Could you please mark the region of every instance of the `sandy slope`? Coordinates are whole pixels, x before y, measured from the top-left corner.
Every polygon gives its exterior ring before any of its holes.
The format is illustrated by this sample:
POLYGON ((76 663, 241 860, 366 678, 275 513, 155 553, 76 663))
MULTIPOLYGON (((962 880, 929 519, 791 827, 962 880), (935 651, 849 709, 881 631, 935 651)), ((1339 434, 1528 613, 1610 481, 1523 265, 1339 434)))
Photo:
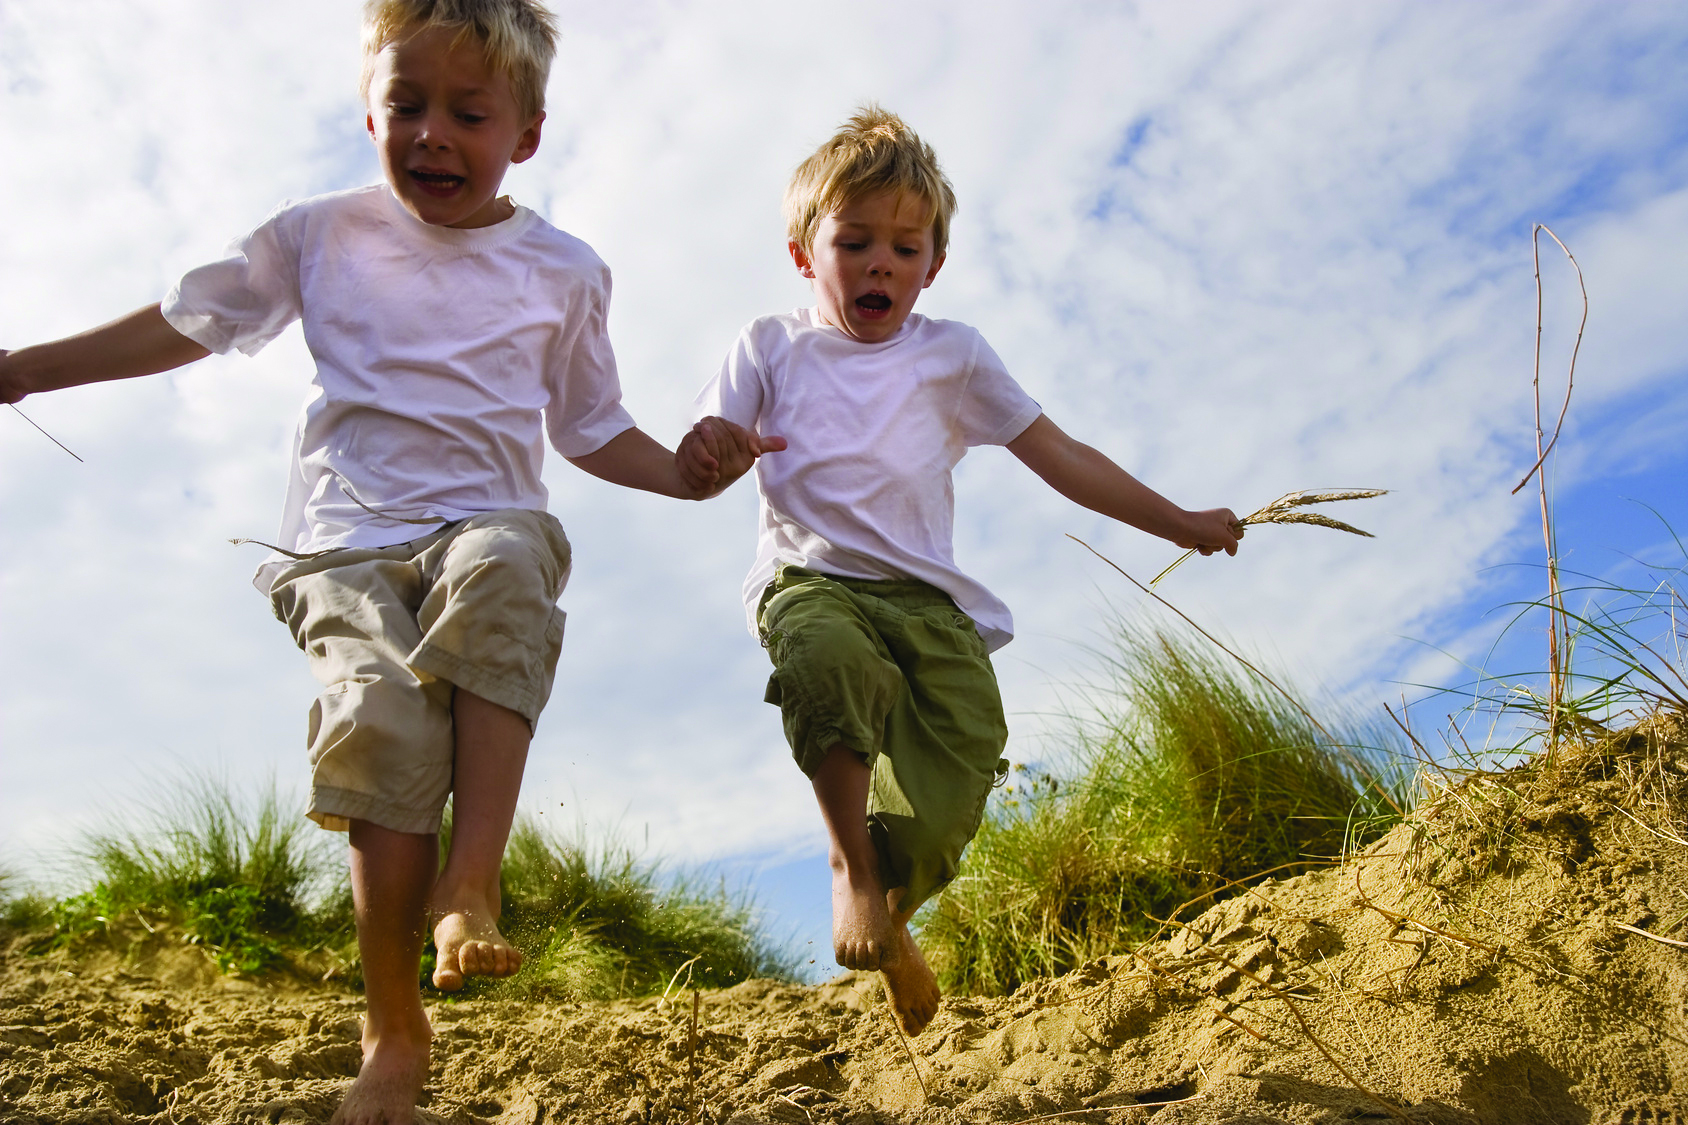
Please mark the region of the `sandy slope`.
MULTIPOLYGON (((1346 865, 1261 885, 1214 908, 1164 940, 999 999, 949 998, 933 1027, 906 1049, 871 978, 806 989, 759 981, 700 995, 694 1032, 692 997, 568 1005, 479 1000, 435 1005, 436 1062, 424 1121, 573 1122, 977 1122, 1014 1121, 1232 1123, 1375 1121, 1534 1123, 1688 1123, 1688 1106, 1670 1092, 1688 1077, 1688 950, 1635 932, 1688 940, 1688 846, 1680 842, 1688 789, 1688 751, 1680 725, 1654 727, 1566 757, 1558 769, 1501 776, 1450 792, 1346 865)), ((357 995, 219 978, 197 951, 181 948, 117 965, 7 955, 0 977, 0 1122, 325 1122, 356 1063, 357 995)))

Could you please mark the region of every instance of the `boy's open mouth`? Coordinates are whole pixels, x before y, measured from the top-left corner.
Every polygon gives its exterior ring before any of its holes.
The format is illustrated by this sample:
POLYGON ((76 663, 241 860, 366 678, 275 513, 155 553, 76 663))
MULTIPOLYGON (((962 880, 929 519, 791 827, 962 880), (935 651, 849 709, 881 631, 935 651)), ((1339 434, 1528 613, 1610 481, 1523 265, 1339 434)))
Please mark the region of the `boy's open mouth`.
POLYGON ((866 312, 881 312, 888 311, 892 305, 891 299, 887 295, 876 293, 870 293, 857 298, 855 303, 858 308, 866 312))
POLYGON ((447 173, 440 173, 412 170, 407 173, 417 185, 430 192, 437 194, 448 194, 454 191, 465 182, 465 177, 447 173))

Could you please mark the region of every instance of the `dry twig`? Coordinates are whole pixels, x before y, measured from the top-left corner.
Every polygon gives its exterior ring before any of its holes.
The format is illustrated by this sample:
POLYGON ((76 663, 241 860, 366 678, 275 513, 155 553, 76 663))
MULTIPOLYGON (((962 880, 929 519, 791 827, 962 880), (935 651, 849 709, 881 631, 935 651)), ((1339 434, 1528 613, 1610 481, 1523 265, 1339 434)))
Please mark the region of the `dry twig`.
POLYGON ((888 1006, 885 1010, 910 1062, 922 1090, 924 1103, 930 1103, 930 1094, 922 1072, 907 1038, 888 1006))
POLYGON ((1547 556, 1549 630, 1549 668, 1548 731, 1557 733, 1570 643, 1570 623, 1561 592, 1555 533, 1544 464, 1560 436, 1572 393, 1576 363, 1588 316, 1588 297, 1580 265, 1566 246, 1550 228, 1538 223, 1532 227, 1532 249, 1535 277, 1537 317, 1532 388, 1534 402, 1537 460, 1512 491, 1515 495, 1534 475, 1537 479, 1544 544, 1547 556), (1544 444, 1540 392, 1543 301, 1539 248, 1539 236, 1544 231, 1563 251, 1575 271, 1582 300, 1582 314, 1568 367, 1566 391, 1551 439, 1544 444))
POLYGON ((696 1052, 698 1040, 697 1030, 700 1002, 699 994, 694 988, 692 992, 693 1000, 688 1036, 687 1081, 687 1093, 690 1110, 691 1125, 697 1125, 699 1118, 699 1109, 696 1092, 696 1052))
POLYGON ((1624 923, 1615 922, 1611 924, 1616 928, 1648 938, 1656 942, 1671 946, 1682 948, 1688 948, 1688 942, 1663 937, 1640 928, 1624 923))
POLYGON ((9 404, 13 410, 30 425, 64 451, 80 462, 86 463, 82 459, 60 441, 54 437, 26 415, 14 404, 9 404))
POLYGON ((1184 1098, 1170 1101, 1133 1103, 1129 1105, 1098 1107, 1056 1112, 1022 1119, 1027 1122, 1049 1121, 1091 1114, 1106 1113, 1112 1110, 1119 1110, 1143 1108, 1159 1108, 1184 1104, 1206 1099, 1206 1095, 1200 1093, 1184 1098))

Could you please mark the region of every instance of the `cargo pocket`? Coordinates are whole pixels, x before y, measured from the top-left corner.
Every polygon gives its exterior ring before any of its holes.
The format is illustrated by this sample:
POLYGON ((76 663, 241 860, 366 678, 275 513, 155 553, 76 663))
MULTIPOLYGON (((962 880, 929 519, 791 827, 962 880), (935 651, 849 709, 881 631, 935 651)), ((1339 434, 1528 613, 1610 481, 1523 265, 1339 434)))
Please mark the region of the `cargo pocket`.
POLYGON ((776 669, 770 676, 764 693, 764 702, 781 707, 784 697, 784 692, 779 678, 780 670, 785 651, 786 636, 781 630, 760 630, 760 639, 776 669))

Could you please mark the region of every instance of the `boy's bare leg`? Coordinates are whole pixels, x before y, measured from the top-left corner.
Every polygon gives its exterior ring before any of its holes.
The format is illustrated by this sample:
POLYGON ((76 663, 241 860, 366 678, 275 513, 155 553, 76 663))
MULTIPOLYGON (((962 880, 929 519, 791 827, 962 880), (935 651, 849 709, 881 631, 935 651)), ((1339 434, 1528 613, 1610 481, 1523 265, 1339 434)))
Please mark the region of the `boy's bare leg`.
POLYGON ((353 820, 350 829, 350 869, 359 947, 366 990, 367 1013, 362 1036, 363 1061, 356 1079, 332 1119, 332 1125, 405 1125, 415 1120, 414 1110, 427 1076, 431 1030, 421 1002, 418 977, 427 916, 427 902, 437 863, 437 836, 396 832, 362 820, 353 820))
POLYGON ((877 854, 866 826, 866 807, 872 772, 863 757, 841 744, 830 749, 811 781, 829 834, 835 955, 839 964, 851 969, 882 971, 896 1019, 906 1035, 918 1035, 936 1014, 940 997, 936 979, 907 928, 914 911, 898 910, 905 888, 882 889, 877 854))
POLYGON ((887 992, 898 1023, 906 1035, 911 1037, 919 1035, 936 1015, 941 994, 935 976, 913 938, 908 926, 915 910, 901 911, 899 906, 906 888, 895 888, 887 892, 886 899, 899 948, 899 955, 882 966, 887 992))
POLYGON ((861 755, 841 744, 831 748, 813 776, 812 783, 829 836, 829 862, 832 872, 832 899, 835 958, 840 965, 854 970, 879 970, 903 953, 879 876, 877 854, 866 826, 867 798, 871 781, 871 769, 861 755))
POLYGON ((453 819, 449 852, 431 901, 437 959, 432 982, 443 991, 458 991, 470 975, 509 976, 519 969, 523 956, 502 935, 496 925, 500 912, 500 868, 513 819, 531 735, 530 725, 520 714, 459 688, 454 692, 453 713, 455 736, 453 819))

